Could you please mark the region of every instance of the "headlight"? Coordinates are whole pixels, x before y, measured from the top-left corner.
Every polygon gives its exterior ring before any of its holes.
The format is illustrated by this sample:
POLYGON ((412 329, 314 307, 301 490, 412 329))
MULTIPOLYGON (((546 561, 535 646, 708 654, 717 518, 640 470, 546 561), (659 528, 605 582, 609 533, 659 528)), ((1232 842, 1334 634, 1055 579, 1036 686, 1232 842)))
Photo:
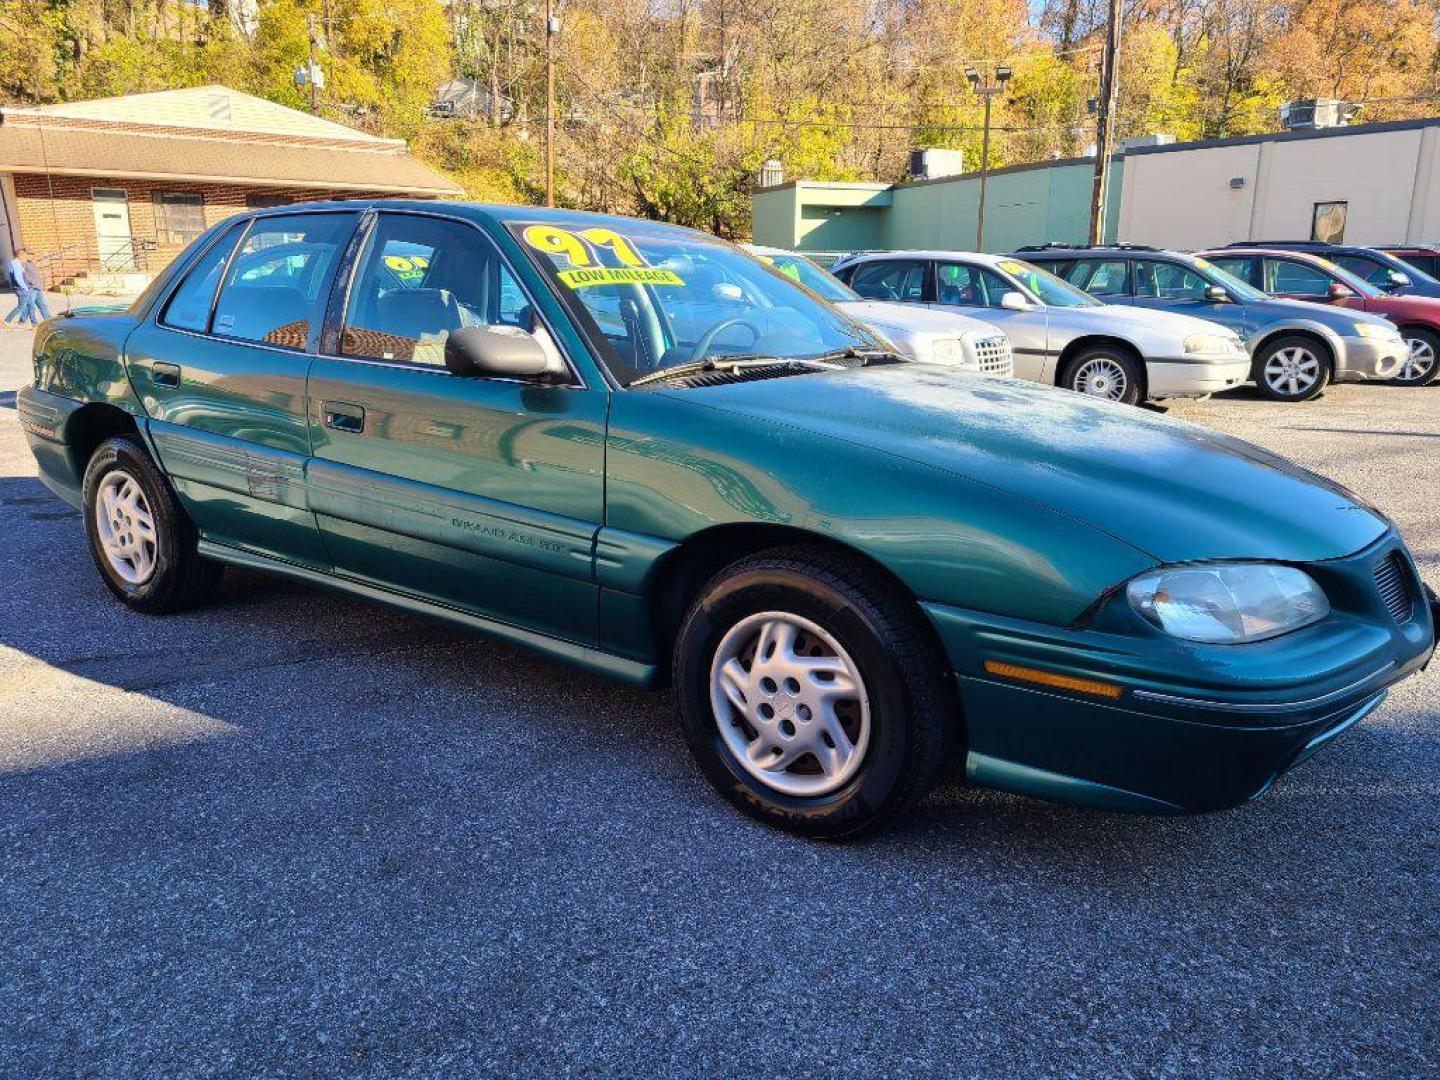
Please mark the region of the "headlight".
POLYGON ((1216 644, 1237 644, 1262 640, 1294 630, 1324 618, 1330 609, 1325 595, 1308 575, 1297 569, 1278 565, 1233 563, 1178 566, 1151 571, 1132 580, 1126 589, 1130 604, 1143 617, 1168 634, 1188 640, 1216 644))
POLYGON ((1234 352, 1238 347, 1238 339, 1216 334, 1195 334, 1186 337, 1184 341, 1184 350, 1186 354, 1221 355, 1234 352))
POLYGON ((1358 336, 1369 339, 1394 340, 1400 337, 1398 329, 1392 326, 1369 322, 1353 324, 1355 331, 1358 336))
POLYGON ((938 338, 932 342, 930 359, 936 363, 964 366, 967 360, 961 340, 957 338, 938 338))

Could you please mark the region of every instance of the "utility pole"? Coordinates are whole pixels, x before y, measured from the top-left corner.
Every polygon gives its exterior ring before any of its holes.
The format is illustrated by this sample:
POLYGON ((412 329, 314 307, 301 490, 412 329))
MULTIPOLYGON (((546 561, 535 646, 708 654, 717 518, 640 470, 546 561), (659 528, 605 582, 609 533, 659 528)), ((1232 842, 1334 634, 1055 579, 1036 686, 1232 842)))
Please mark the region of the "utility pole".
POLYGON ((1101 92, 1098 104, 1096 147, 1096 160, 1091 207, 1089 240, 1092 245, 1103 244, 1105 236, 1105 223, 1114 122, 1119 86, 1119 56, 1123 18, 1121 0, 1108 0, 1108 23, 1103 58, 1101 92))
POLYGON ((317 47, 318 42, 317 37, 316 18, 315 14, 308 14, 307 19, 309 54, 308 78, 310 102, 310 112, 318 114, 318 81, 315 74, 318 70, 317 47))
POLYGON ((545 0, 545 58, 546 80, 545 117, 545 182, 547 207, 554 207, 554 150, 555 128, 554 103, 554 39, 559 30, 559 20, 553 12, 554 0, 545 0))
POLYGON ((984 251, 984 223, 988 174, 992 98, 1003 92, 1006 84, 1012 75, 1012 69, 1005 65, 996 66, 993 82, 986 79, 973 67, 968 67, 965 72, 966 77, 975 93, 983 98, 983 130, 979 201, 977 218, 976 251, 984 251))

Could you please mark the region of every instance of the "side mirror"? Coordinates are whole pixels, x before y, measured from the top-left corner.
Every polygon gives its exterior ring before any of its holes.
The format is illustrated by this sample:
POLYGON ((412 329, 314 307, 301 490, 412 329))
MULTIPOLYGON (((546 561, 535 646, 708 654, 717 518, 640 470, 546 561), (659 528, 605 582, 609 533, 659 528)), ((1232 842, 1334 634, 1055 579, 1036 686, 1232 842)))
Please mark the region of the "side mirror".
POLYGON ((1007 310, 1018 311, 1025 311, 1030 309, 1031 305, 1022 293, 1013 290, 1003 293, 1000 299, 1000 307, 1007 310))
POLYGON ((1328 287, 1328 294, 1331 299, 1343 299, 1351 297, 1355 295, 1353 290, 1348 286, 1340 282, 1332 282, 1328 287))
POLYGON ((451 332, 445 342, 444 355, 446 368, 454 375, 464 377, 534 378, 546 375, 550 370, 548 357, 540 344, 533 336, 518 328, 506 326, 470 326, 451 332))
POLYGON ((1390 269, 1387 275, 1390 287, 1400 288, 1411 285, 1413 281, 1408 274, 1398 270, 1390 269))
POLYGON ((1203 291, 1203 296, 1206 301, 1212 303, 1222 303, 1227 302, 1231 299, 1229 293, 1224 287, 1212 284, 1205 287, 1203 291))

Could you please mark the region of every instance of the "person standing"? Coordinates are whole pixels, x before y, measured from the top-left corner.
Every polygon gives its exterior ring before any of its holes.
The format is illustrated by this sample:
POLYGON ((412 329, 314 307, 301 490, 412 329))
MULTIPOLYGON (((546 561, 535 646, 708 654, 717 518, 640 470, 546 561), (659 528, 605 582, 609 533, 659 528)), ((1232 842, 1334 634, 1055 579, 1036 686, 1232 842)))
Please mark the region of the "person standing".
POLYGON ((38 267, 30 256, 29 250, 23 247, 16 250, 14 257, 6 263, 7 275, 15 289, 17 298, 16 307, 5 317, 4 322, 7 326, 15 322, 18 326, 28 322, 33 326, 38 326, 41 321, 51 317, 43 292, 44 281, 38 267))

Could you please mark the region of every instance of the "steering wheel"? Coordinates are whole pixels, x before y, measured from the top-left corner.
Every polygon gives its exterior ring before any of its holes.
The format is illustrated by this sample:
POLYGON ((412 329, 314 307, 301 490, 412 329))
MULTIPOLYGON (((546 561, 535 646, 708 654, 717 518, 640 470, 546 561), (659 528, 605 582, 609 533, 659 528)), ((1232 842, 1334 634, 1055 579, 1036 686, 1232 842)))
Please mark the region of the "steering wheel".
POLYGON ((704 358, 708 350, 718 336, 726 330, 736 327, 743 327, 751 333, 752 337, 749 347, 756 346, 764 333, 752 323, 741 317, 728 317, 717 322, 707 329, 690 351, 689 362, 695 362, 704 358))

